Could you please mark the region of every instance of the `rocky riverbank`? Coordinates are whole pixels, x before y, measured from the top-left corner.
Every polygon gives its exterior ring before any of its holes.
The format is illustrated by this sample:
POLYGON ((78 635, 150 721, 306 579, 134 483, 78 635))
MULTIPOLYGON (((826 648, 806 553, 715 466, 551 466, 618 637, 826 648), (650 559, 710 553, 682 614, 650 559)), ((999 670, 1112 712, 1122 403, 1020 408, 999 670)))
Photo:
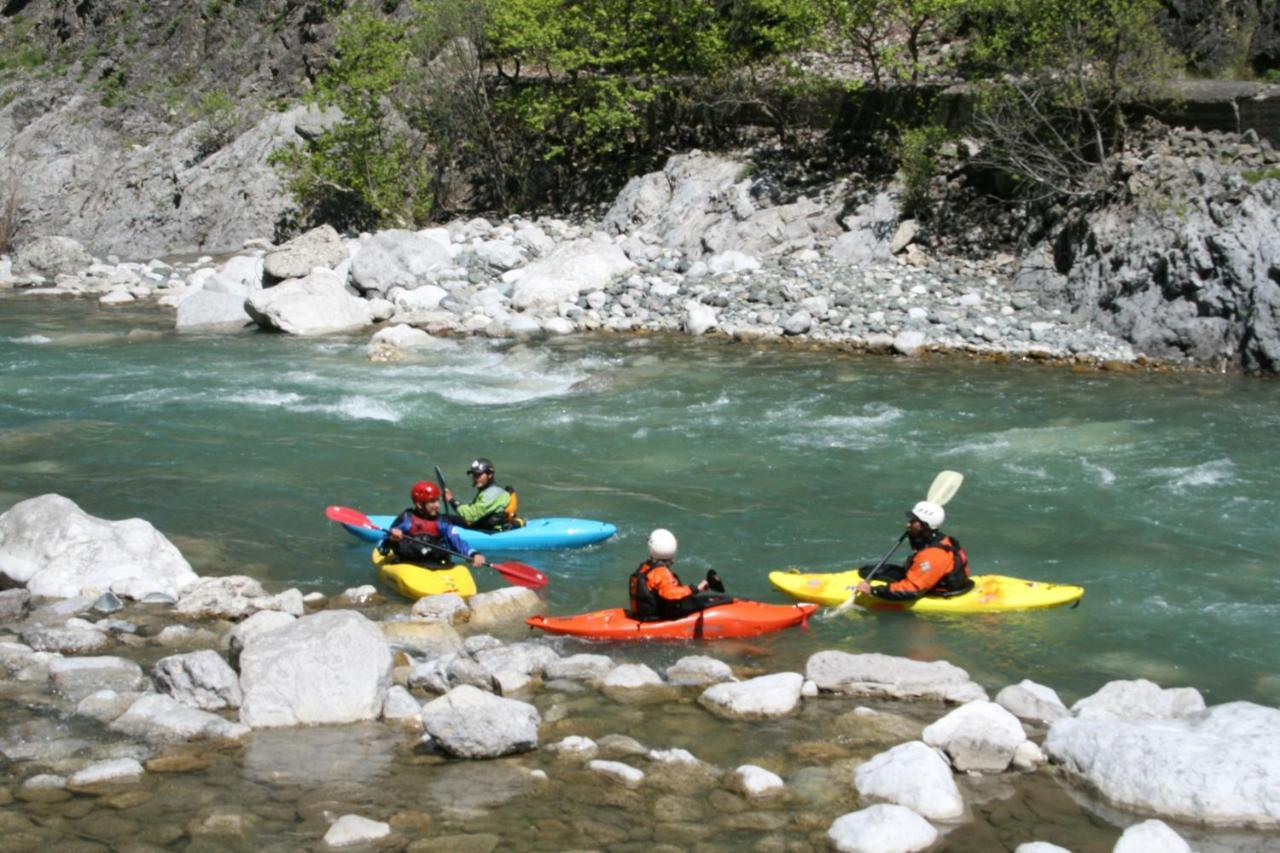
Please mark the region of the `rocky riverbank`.
POLYGON ((372 358, 394 359, 443 335, 481 334, 497 338, 524 338, 580 332, 663 332, 723 335, 749 342, 785 340, 903 355, 932 351, 1106 365, 1152 363, 1127 342, 1064 310, 1044 307, 1038 293, 1012 283, 1017 261, 1007 256, 988 261, 932 258, 915 240, 921 229, 914 221, 900 222, 893 192, 873 195, 847 213, 845 187, 835 186, 779 204, 761 194, 742 163, 696 152, 673 158, 664 171, 633 180, 599 219, 573 222, 555 218, 457 221, 420 232, 388 231, 347 238, 322 227, 276 247, 265 240, 250 241, 244 252, 216 263, 210 256, 185 263, 97 261, 67 237, 28 242, 10 263, 0 262, 0 285, 39 295, 88 295, 109 306, 147 298, 174 309, 179 331, 225 332, 257 327, 294 334, 350 333, 381 324, 371 343, 372 358))
MULTIPOLYGON (((1115 681, 1066 708, 1052 688, 1029 680, 1001 687, 995 695, 951 664, 829 650, 810 655, 801 672, 735 667, 701 652, 680 658, 661 672, 621 655, 566 651, 560 640, 519 639, 522 618, 544 606, 533 591, 510 587, 464 600, 444 595, 409 603, 387 602, 370 586, 329 597, 294 589, 271 594, 248 577, 198 578, 171 544, 143 520, 111 522, 91 517, 57 494, 23 501, 0 516, 0 570, 14 587, 0 595, 0 690, 10 705, 0 746, 10 782, 0 787, 8 848, 59 845, 81 827, 104 840, 241 846, 286 832, 291 844, 325 848, 377 842, 387 849, 490 849, 505 844, 563 847, 662 841, 678 846, 736 844, 745 830, 760 849, 921 850, 977 837, 990 845, 990 805, 1055 786, 1108 815, 1115 851, 1168 851, 1199 850, 1263 849, 1279 830, 1273 733, 1280 710, 1243 702, 1207 707, 1195 688, 1162 688, 1148 681, 1115 681), (344 740, 388 753, 333 772, 366 781, 337 799, 293 801, 285 789, 332 763, 344 740), (398 786, 419 789, 450 769, 511 755, 453 792, 456 804, 434 813, 402 806, 398 786), (149 819, 171 790, 223 763, 244 764, 217 796, 149 819), (496 833, 494 808, 517 801, 537 815, 537 802, 552 803, 554 812, 521 824, 520 837, 496 833), (640 828, 578 817, 578 802, 634 811, 640 828), (291 730, 302 740, 324 735, 329 746, 305 757, 270 745, 291 730), (717 759, 701 757, 660 720, 669 716, 717 759), (395 763, 400 786, 377 785, 395 763), (713 745, 727 728, 732 745, 713 745)), ((1057 820, 993 829, 1004 848, 1030 853, 1069 849, 1051 842, 1079 837, 1057 820)))

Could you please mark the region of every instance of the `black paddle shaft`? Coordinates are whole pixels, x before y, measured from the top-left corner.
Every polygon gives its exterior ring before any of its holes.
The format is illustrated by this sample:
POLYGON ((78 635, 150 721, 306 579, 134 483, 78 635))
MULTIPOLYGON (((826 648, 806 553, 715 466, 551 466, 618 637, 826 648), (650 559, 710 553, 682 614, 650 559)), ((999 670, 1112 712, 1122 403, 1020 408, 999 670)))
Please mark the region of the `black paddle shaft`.
POLYGON ((889 551, 884 554, 873 568, 863 579, 869 583, 872 579, 887 562, 900 546, 907 536, 908 532, 904 531, 889 551))
MULTIPOLYGON (((448 491, 441 468, 437 464, 434 467, 438 483, 441 489, 442 495, 448 491)), ((457 502, 451 499, 447 502, 456 515, 458 509, 457 502)))

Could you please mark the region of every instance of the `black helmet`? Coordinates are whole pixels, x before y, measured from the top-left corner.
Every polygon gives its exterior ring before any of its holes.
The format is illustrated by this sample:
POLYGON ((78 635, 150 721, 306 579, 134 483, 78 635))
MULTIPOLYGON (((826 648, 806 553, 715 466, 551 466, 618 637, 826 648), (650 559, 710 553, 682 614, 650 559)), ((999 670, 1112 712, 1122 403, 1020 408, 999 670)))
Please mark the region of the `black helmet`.
POLYGON ((478 457, 471 462, 467 470, 468 475, 475 476, 484 473, 493 473, 495 469, 492 461, 486 458, 478 457))

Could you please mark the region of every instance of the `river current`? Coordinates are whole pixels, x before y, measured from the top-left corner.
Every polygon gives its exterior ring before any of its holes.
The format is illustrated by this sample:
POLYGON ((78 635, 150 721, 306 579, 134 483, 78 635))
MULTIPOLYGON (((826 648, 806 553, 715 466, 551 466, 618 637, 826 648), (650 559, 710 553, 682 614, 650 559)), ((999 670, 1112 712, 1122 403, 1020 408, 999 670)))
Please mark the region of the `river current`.
MULTIPOLYGON (((667 526, 681 541, 677 571, 692 579, 715 567, 733 594, 769 601, 786 600, 765 579, 772 569, 838 570, 876 559, 901 533, 904 513, 944 468, 964 473, 964 485, 947 506, 946 530, 966 545, 974 571, 1083 585, 1087 592, 1077 608, 963 618, 861 613, 812 620, 811 627, 703 651, 769 671, 801 667, 808 654, 827 648, 946 660, 964 668, 991 692, 1026 677, 1055 688, 1068 705, 1114 679, 1148 678, 1164 686, 1196 686, 1210 705, 1240 699, 1280 705, 1275 623, 1280 615, 1280 444, 1280 384, 1230 375, 1080 372, 1058 367, 928 357, 910 360, 681 338, 574 337, 529 344, 478 340, 448 341, 407 361, 374 364, 365 355, 366 338, 299 339, 272 335, 178 335, 154 308, 104 309, 89 301, 48 301, 0 297, 0 510, 38 493, 57 492, 104 518, 144 517, 172 539, 200 574, 250 574, 275 591, 291 586, 330 593, 374 580, 367 547, 324 519, 328 503, 387 515, 407 506, 408 487, 440 465, 458 493, 467 493, 464 466, 478 454, 496 461, 499 481, 519 489, 522 515, 596 517, 619 525, 615 540, 579 551, 508 554, 550 574, 545 611, 559 615, 620 604, 650 528, 667 526)), ((667 665, 689 647, 607 648, 617 658, 667 665)), ((501 585, 497 574, 480 572, 481 590, 501 585)))

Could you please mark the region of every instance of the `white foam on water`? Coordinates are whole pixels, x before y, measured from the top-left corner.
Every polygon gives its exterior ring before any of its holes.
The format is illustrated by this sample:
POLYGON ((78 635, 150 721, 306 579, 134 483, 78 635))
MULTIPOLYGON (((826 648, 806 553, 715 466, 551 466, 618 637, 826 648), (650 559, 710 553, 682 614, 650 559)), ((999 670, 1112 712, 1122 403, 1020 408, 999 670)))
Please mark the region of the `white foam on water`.
POLYGON ((337 403, 292 405, 286 407, 289 411, 308 412, 336 415, 351 420, 370 420, 396 423, 402 420, 403 414, 382 401, 361 395, 342 397, 337 403))
POLYGON ((40 345, 52 343, 53 339, 47 336, 40 334, 32 334, 23 336, 6 338, 7 341, 13 343, 22 343, 36 345, 40 345))
POLYGON ((832 448, 865 449, 882 444, 891 436, 890 428, 904 417, 904 411, 891 406, 878 406, 866 406, 866 414, 846 415, 830 415, 807 420, 795 409, 784 409, 788 425, 793 428, 802 425, 802 430, 785 436, 780 440, 791 446, 832 448))
POLYGON ((1080 461, 1085 470, 1097 476, 1098 480, 1101 485, 1108 486, 1113 485, 1116 480, 1116 476, 1114 472, 1104 466, 1093 463, 1083 457, 1080 461))
POLYGON ((272 389, 258 389, 252 391, 234 394, 228 396, 224 398, 227 402, 267 407, 290 406, 302 402, 303 397, 297 393, 277 391, 272 389))
POLYGON ((201 399, 206 395, 185 388, 163 387, 154 387, 131 392, 103 395, 92 398, 95 402, 106 403, 166 404, 190 402, 201 399))
POLYGON ((1047 480, 1049 476, 1048 472, 1043 468, 1031 468, 1013 463, 1007 463, 1003 465, 1004 469, 1012 473, 1034 478, 1041 480, 1047 480))
POLYGON ((1016 427, 975 439, 943 452, 943 456, 970 454, 993 456, 1013 455, 1019 457, 1039 457, 1055 455, 1069 455, 1077 457, 1088 452, 1096 452, 1101 448, 1113 450, 1133 443, 1135 430, 1141 425, 1132 421, 1088 422, 1038 427, 1016 427))
POLYGON ((1229 459, 1223 458, 1188 467, 1178 467, 1156 468, 1151 471, 1152 475, 1166 480, 1165 488, 1176 493, 1182 493, 1190 489, 1226 484, 1235 481, 1235 464, 1229 459))

